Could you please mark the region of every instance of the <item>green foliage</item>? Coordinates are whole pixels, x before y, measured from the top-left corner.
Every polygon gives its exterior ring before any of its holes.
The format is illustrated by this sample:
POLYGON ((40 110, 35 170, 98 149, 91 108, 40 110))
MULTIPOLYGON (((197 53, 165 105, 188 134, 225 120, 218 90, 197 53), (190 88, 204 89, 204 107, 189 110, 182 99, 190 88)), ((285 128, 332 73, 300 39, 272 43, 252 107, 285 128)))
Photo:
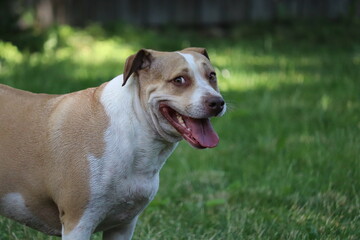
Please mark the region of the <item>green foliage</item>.
MULTIPOLYGON (((228 114, 218 119, 213 119, 213 123, 221 138, 220 146, 212 150, 194 150, 183 141, 162 170, 159 193, 140 218, 135 234, 134 239, 298 239, 360 239, 360 83, 360 44, 359 25, 322 25, 316 23, 312 26, 298 25, 281 26, 265 25, 255 25, 227 30, 215 36, 209 31, 195 32, 185 29, 145 30, 117 24, 106 29, 95 25, 82 30, 60 25, 45 33, 46 37, 40 51, 23 51, 9 42, 0 42, 0 82, 35 92, 64 93, 98 85, 121 73, 126 57, 143 47, 164 50, 176 50, 190 46, 201 46, 206 47, 217 70, 220 86, 229 106, 228 114)), ((0 217, 0 239, 53 239, 5 219, 0 217)), ((100 233, 93 238, 100 239, 100 233)))

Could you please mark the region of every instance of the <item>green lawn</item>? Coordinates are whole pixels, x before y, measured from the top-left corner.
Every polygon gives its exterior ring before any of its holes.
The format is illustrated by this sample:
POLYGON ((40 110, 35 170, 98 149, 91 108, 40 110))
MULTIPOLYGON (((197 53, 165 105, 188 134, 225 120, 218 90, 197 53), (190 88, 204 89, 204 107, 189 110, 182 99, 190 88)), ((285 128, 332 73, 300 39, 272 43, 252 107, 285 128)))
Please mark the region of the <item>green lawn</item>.
MULTIPOLYGON (((209 150, 195 150, 183 141, 161 171, 160 189, 155 199, 142 215, 135 231, 134 239, 204 240, 215 239, 360 239, 360 26, 355 24, 314 24, 309 26, 303 24, 280 26, 262 25, 240 26, 215 36, 206 31, 174 30, 170 28, 163 31, 137 29, 126 26, 113 26, 105 30, 96 25, 80 30, 64 26, 27 38, 13 37, 20 47, 16 47, 8 42, 0 41, 0 83, 36 92, 65 93, 100 84, 121 73, 125 58, 142 47, 163 50, 176 50, 190 46, 206 47, 219 76, 219 83, 228 105, 228 111, 224 117, 212 121, 221 138, 219 147, 209 150)), ((4 218, 0 218, 0 239, 23 239, 27 240, 58 239, 45 236, 4 218)), ((92 239, 100 240, 99 234, 92 239)))

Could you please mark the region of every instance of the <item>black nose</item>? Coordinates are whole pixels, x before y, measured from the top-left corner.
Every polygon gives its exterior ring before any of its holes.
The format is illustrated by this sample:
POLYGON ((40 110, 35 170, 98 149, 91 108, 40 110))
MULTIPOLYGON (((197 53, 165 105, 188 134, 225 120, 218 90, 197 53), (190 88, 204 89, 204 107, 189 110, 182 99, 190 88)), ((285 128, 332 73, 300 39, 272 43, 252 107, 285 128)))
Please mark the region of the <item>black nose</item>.
POLYGON ((209 97, 205 98, 205 105, 210 114, 216 116, 223 110, 225 103, 222 97, 214 96, 209 97))

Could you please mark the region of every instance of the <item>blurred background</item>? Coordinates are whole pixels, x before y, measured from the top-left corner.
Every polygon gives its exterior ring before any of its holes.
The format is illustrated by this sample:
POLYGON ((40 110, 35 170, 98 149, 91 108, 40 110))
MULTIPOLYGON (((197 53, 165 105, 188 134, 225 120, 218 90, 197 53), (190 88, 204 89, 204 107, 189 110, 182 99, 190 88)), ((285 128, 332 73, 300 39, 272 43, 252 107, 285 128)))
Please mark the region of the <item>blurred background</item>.
MULTIPOLYGON (((197 151, 183 141, 162 169, 159 193, 142 215, 133 239, 228 239, 360 239, 360 0, 354 0, 152 0, 0 0, 0 83, 35 92, 65 93, 99 85, 122 73, 125 59, 142 48, 173 51, 191 46, 206 47, 218 76, 220 88, 230 108, 224 117, 211 120, 220 137, 219 147, 212 149, 197 151)), ((0 239, 60 239, 46 236, 0 216, 0 239)), ((93 239, 101 239, 101 234, 96 234, 93 239)))
POLYGON ((14 24, 21 24, 23 27, 35 24, 42 27, 47 27, 53 24, 66 24, 79 26, 83 26, 92 22, 107 23, 112 23, 120 21, 143 26, 157 26, 173 24, 175 25, 206 26, 212 25, 223 26, 230 26, 242 22, 307 19, 318 20, 335 20, 354 19, 360 15, 360 8, 359 1, 355 0, 317 0, 313 1, 291 0, 190 0, 176 0, 172 1, 160 0, 110 0, 106 1, 90 0, 87 1, 83 0, 76 1, 72 0, 2 0, 2 12, 3 24, 11 25, 10 20, 14 24), (20 22, 15 22, 12 20, 20 20, 20 22))

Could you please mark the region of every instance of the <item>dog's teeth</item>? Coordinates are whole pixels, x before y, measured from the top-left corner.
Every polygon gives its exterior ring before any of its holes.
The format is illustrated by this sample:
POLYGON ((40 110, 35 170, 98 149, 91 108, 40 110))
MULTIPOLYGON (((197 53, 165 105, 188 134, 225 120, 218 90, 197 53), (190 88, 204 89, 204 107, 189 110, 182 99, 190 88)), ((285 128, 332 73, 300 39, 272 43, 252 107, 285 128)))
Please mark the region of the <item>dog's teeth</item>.
POLYGON ((182 123, 183 121, 183 120, 181 116, 177 114, 177 116, 176 116, 179 123, 182 123))
POLYGON ((177 114, 177 119, 181 126, 182 125, 183 127, 187 127, 186 126, 183 119, 181 115, 177 114))
POLYGON ((185 127, 185 124, 182 117, 181 117, 178 119, 180 124, 185 127))

